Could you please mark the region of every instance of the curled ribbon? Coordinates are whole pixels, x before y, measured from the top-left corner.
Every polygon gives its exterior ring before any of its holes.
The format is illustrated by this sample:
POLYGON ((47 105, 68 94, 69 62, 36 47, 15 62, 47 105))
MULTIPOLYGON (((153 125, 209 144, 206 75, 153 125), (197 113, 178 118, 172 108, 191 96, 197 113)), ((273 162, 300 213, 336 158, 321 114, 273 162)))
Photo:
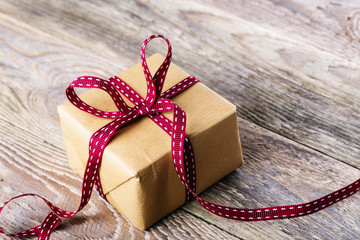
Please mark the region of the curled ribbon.
POLYGON ((184 110, 168 99, 200 81, 191 75, 166 91, 161 93, 172 55, 170 42, 163 35, 152 35, 144 41, 141 50, 141 61, 147 85, 147 91, 145 99, 133 90, 126 82, 115 76, 107 80, 90 76, 82 76, 73 81, 66 90, 66 94, 70 102, 79 109, 99 117, 113 119, 114 120, 101 128, 92 135, 89 142, 89 156, 85 170, 82 187, 81 201, 77 210, 71 212, 60 209, 41 196, 31 193, 21 195, 8 200, 0 209, 0 213, 7 203, 14 199, 26 196, 35 196, 41 198, 52 210, 41 225, 35 227, 16 234, 7 234, 0 227, 0 232, 15 237, 37 236, 42 240, 49 239, 52 232, 61 222, 61 218, 68 218, 73 216, 82 209, 89 202, 94 184, 100 196, 107 200, 102 189, 99 174, 99 169, 105 147, 115 132, 125 125, 143 116, 147 116, 171 137, 171 151, 174 166, 179 178, 186 187, 186 203, 194 198, 207 210, 221 217, 237 220, 248 221, 257 221, 298 217, 316 212, 348 197, 354 194, 360 190, 360 179, 341 189, 313 201, 301 204, 252 209, 236 208, 219 205, 207 201, 196 195, 196 175, 194 155, 190 140, 185 133, 186 125, 186 115, 184 110), (90 106, 81 100, 74 91, 74 87, 85 88, 97 88, 106 91, 112 98, 118 110, 113 112, 103 111, 90 106), (168 53, 163 63, 152 77, 146 62, 145 53, 146 44, 154 38, 162 38, 168 44, 168 53), (173 111, 173 121, 165 117, 161 112, 173 111), (125 103, 120 93, 132 102, 136 106, 130 107, 125 103))

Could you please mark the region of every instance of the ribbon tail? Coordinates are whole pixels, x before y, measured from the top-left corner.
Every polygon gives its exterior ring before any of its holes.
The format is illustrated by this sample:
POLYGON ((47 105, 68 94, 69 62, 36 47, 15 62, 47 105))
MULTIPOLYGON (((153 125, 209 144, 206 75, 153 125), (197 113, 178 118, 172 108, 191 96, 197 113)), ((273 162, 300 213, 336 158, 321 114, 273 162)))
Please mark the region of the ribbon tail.
POLYGON ((15 199, 26 196, 33 196, 38 197, 46 203, 53 212, 49 214, 41 225, 21 232, 16 234, 8 234, 0 227, 0 232, 13 237, 25 237, 38 235, 41 240, 49 239, 52 232, 61 222, 60 217, 67 218, 72 217, 84 207, 85 207, 90 199, 94 183, 96 183, 96 185, 100 191, 100 196, 105 198, 101 186, 98 174, 103 152, 110 139, 115 132, 124 125, 137 117, 130 113, 111 122, 100 129, 91 137, 89 147, 89 158, 84 175, 82 188, 81 201, 77 210, 72 212, 66 211, 59 208, 46 199, 36 194, 30 193, 17 196, 12 198, 4 203, 4 204, 0 209, 0 213, 9 202, 15 199))
POLYGON ((50 236, 53 230, 60 224, 62 220, 55 214, 54 213, 50 213, 46 218, 43 223, 42 223, 40 232, 38 236, 38 240, 46 240, 50 239, 50 236))
POLYGON ((231 219, 245 221, 261 221, 275 219, 293 218, 313 213, 330 206, 337 202, 342 200, 360 191, 360 178, 351 184, 325 196, 312 201, 300 204, 251 209, 230 207, 222 205, 215 204, 207 201, 198 196, 195 191, 193 191, 187 180, 188 175, 185 174, 183 157, 184 149, 184 141, 186 121, 186 117, 185 112, 174 103, 174 111, 172 133, 172 155, 174 166, 179 178, 189 191, 205 209, 219 216, 231 219))
POLYGON ((16 234, 8 234, 0 228, 0 233, 4 233, 9 236, 16 237, 28 237, 35 236, 37 235, 39 240, 46 240, 50 239, 50 236, 54 229, 60 224, 62 220, 55 213, 51 212, 46 218, 42 224, 27 230, 21 232, 16 234))
MULTIPOLYGON (((6 233, 3 229, 0 228, 0 233, 3 233, 8 236, 15 237, 24 237, 39 236, 39 240, 40 239, 49 239, 51 232, 61 223, 61 219, 53 212, 51 212, 46 218, 42 224, 37 226, 30 229, 25 230, 16 234, 10 234, 6 233)), ((23 194, 12 198, 5 202, 3 206, 1 207, 0 208, 0 214, 3 209, 9 202, 18 198, 24 197, 27 196, 33 196, 38 197, 44 201, 52 210, 56 207, 49 202, 49 201, 42 197, 36 194, 30 193, 26 193, 28 194, 23 194)))

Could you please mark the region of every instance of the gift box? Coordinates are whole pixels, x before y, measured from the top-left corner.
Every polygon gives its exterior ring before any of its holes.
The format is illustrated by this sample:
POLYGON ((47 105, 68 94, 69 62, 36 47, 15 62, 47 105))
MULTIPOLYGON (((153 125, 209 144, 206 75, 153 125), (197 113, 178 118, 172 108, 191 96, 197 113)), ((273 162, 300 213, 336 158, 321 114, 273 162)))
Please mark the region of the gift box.
MULTIPOLYGON (((185 188, 179 179, 173 165, 170 145, 172 138, 149 118, 145 116, 129 124, 117 131, 104 151, 99 175, 104 193, 109 202, 139 229, 145 229, 153 224, 185 203, 185 188)), ((218 181, 226 175, 242 165, 243 160, 237 124, 236 107, 201 83, 197 83, 171 99, 186 112, 187 119, 186 132, 191 141, 196 161, 196 192, 199 193, 218 181)), ((112 120, 97 117, 79 110, 68 101, 58 107, 61 125, 69 164, 79 175, 83 176, 89 152, 89 140, 92 134, 112 120)), ((141 62, 117 76, 133 88, 142 97, 146 96, 146 82, 141 64, 141 62)), ((94 107, 106 111, 117 111, 116 107, 108 94, 98 89, 92 89, 80 95, 81 100, 94 107)), ((188 74, 172 63, 169 68, 164 85, 163 92, 189 76, 188 74)), ((150 73, 154 74, 165 58, 159 53, 147 58, 150 73)), ((165 116, 171 119, 171 113, 166 111, 165 116)), ((129 106, 133 106, 130 102, 124 99, 129 106)))

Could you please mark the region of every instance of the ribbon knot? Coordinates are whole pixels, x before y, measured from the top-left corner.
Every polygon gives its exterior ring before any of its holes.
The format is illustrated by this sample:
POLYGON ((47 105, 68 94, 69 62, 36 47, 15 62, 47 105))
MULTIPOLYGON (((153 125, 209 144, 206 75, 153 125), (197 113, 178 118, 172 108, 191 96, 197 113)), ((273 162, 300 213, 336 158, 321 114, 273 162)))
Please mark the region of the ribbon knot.
POLYGON ((149 105, 145 103, 147 102, 143 102, 134 106, 136 116, 137 115, 148 115, 149 113, 151 114, 152 110, 151 112, 151 107, 147 106, 149 105))

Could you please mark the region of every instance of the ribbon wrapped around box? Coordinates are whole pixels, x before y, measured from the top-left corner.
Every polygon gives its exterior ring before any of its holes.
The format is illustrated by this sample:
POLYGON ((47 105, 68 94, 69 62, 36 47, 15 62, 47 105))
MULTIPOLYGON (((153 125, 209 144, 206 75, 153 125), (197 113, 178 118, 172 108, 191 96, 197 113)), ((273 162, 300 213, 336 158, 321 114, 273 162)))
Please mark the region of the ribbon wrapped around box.
POLYGON ((239 166, 243 163, 237 124, 235 107, 202 84, 194 77, 187 74, 171 62, 171 45, 165 37, 160 35, 153 35, 145 40, 141 50, 141 63, 108 80, 90 76, 79 77, 70 84, 66 91, 69 101, 58 108, 70 166, 83 176, 81 199, 76 211, 67 211, 59 208, 43 197, 33 193, 27 193, 11 198, 0 207, 0 213, 8 203, 15 199, 27 196, 34 196, 43 200, 51 210, 42 224, 15 234, 8 234, 0 227, 0 233, 15 237, 37 236, 41 240, 48 240, 52 232, 61 222, 63 218, 70 218, 83 209, 89 201, 95 184, 100 196, 108 201, 131 221, 137 228, 145 229, 184 203, 195 199, 206 209, 216 215, 230 219, 244 221, 259 221, 299 217, 319 211, 360 191, 360 179, 338 190, 312 201, 299 204, 248 209, 220 205, 209 202, 197 194, 202 191, 239 166), (161 38, 168 43, 168 52, 165 58, 157 54, 145 60, 145 50, 147 43, 154 38, 161 38), (75 87, 84 88, 95 88, 78 97, 74 90, 75 87))
MULTIPOLYGON (((138 228, 145 229, 186 202, 184 185, 179 180, 173 165, 171 151, 171 137, 159 126, 149 116, 137 120, 119 130, 106 147, 103 156, 99 174, 102 188, 107 200, 124 215, 138 228)), ((203 84, 198 82, 171 99, 185 111, 187 120, 186 133, 191 141, 193 152, 196 157, 196 179, 197 193, 202 191, 235 169, 242 165, 242 155, 238 133, 236 113, 236 107, 218 95, 203 84)), ((100 118, 85 111, 81 111, 69 101, 58 108, 69 164, 79 175, 83 176, 88 157, 88 145, 92 134, 105 125, 112 121, 112 119, 100 118)), ((140 63, 118 75, 118 78, 130 85, 133 90, 142 97, 146 97, 146 82, 141 63, 140 63)), ((80 99, 95 108, 110 112, 117 111, 115 104, 107 93, 98 89, 92 89, 81 95, 80 99)), ((183 80, 188 79, 183 84, 196 80, 176 65, 170 64, 164 84, 164 90, 170 89, 183 80)), ((158 53, 146 59, 151 74, 153 75, 161 65, 165 58, 158 53)), ((167 112, 163 116, 171 120, 171 113, 167 112)), ((189 164, 195 164, 193 157, 189 164)), ((132 105, 125 97, 126 104, 132 105)))

